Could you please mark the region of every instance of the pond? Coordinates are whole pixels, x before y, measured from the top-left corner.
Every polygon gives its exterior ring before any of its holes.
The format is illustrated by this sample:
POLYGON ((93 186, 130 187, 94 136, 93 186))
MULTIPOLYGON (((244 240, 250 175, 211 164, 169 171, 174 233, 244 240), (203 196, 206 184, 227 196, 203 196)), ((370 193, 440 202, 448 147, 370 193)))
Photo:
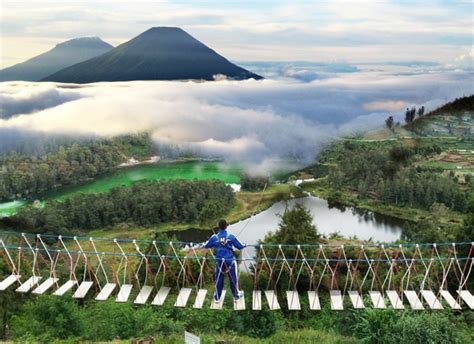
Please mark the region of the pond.
MULTIPOLYGON (((93 181, 79 185, 61 188, 59 191, 48 193, 37 198, 42 200, 55 199, 62 199, 73 195, 77 193, 91 193, 106 192, 114 187, 121 186, 128 186, 138 181, 147 180, 159 180, 182 179, 190 180, 195 179, 203 180, 216 179, 220 180, 228 184, 236 184, 240 183, 241 168, 236 165, 226 164, 214 161, 190 161, 188 162, 177 162, 150 164, 121 168, 111 173, 103 175, 93 181)), ((19 207, 27 203, 24 199, 16 201, 0 203, 0 217, 13 215, 19 207)))
MULTIPOLYGON (((255 244, 259 239, 263 239, 266 234, 277 229, 280 221, 278 214, 283 214, 287 206, 292 207, 297 204, 303 205, 310 210, 313 217, 313 222, 316 226, 318 231, 322 234, 328 235, 332 233, 337 232, 346 238, 353 237, 364 240, 370 239, 381 242, 391 242, 400 238, 404 221, 371 212, 349 207, 331 207, 326 200, 317 197, 309 196, 303 198, 291 200, 287 202, 278 202, 266 210, 252 217, 229 226, 229 232, 238 235, 241 241, 250 244, 255 244)), ((213 232, 190 229, 185 231, 173 232, 178 240, 197 242, 205 241, 213 232)))

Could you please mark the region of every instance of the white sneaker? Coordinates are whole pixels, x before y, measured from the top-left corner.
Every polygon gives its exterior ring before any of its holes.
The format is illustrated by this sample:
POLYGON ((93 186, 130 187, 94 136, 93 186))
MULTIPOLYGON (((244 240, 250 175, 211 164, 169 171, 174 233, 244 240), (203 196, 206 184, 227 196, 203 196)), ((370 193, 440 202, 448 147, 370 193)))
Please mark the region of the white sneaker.
POLYGON ((238 301, 242 298, 244 297, 244 293, 243 291, 239 291, 237 296, 234 296, 234 301, 238 301))

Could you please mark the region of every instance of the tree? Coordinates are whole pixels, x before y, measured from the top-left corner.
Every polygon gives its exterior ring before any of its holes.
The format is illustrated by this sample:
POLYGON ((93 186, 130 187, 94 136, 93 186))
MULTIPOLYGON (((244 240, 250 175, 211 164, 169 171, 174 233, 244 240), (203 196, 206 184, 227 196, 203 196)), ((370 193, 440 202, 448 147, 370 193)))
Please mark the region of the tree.
POLYGON ((405 114, 405 120, 406 124, 410 124, 414 121, 416 113, 416 107, 412 107, 411 109, 407 108, 405 114))
POLYGON ((394 125, 394 120, 393 116, 389 116, 385 121, 386 127, 389 129, 393 129, 394 125))
POLYGON ((418 117, 422 117, 424 114, 425 110, 424 106, 423 106, 419 108, 417 112, 418 117))
POLYGON ((320 241, 320 236, 315 225, 313 223, 313 218, 308 209, 302 205, 298 204, 292 209, 286 209, 283 215, 281 215, 281 220, 279 226, 279 230, 276 231, 271 238, 271 241, 275 243, 286 244, 314 244, 320 241))

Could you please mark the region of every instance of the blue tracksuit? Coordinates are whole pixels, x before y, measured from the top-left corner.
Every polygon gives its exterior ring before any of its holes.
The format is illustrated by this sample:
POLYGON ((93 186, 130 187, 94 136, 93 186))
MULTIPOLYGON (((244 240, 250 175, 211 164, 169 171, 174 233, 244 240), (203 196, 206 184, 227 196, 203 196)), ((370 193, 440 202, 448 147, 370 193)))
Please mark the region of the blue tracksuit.
POLYGON ((234 247, 238 249, 242 249, 247 246, 243 244, 233 235, 224 230, 220 230, 218 234, 214 234, 204 245, 205 248, 215 248, 216 264, 215 266, 214 279, 216 287, 215 297, 218 301, 221 297, 224 284, 224 279, 225 273, 229 275, 231 291, 234 297, 238 297, 237 272, 237 264, 234 258, 233 249, 234 247))

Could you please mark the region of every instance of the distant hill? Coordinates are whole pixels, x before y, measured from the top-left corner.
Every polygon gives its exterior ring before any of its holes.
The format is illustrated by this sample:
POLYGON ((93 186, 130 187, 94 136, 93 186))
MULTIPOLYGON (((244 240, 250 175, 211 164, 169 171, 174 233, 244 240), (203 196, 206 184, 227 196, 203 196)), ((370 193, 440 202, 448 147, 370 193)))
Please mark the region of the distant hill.
POLYGON ((43 79, 45 81, 67 82, 74 83, 86 83, 106 81, 155 80, 169 80, 194 79, 213 80, 217 74, 221 74, 233 79, 246 79, 250 78, 261 79, 261 77, 232 63, 181 29, 170 27, 156 27, 148 30, 127 42, 102 55, 66 68, 43 79))
POLYGON ((56 45, 53 49, 19 64, 0 70, 0 81, 22 80, 25 81, 38 81, 58 71, 75 64, 103 54, 111 50, 114 47, 97 37, 82 37, 66 41, 56 45))
POLYGON ((447 103, 432 111, 425 115, 427 116, 447 113, 462 112, 467 111, 474 112, 474 95, 470 95, 455 99, 454 101, 447 103))

